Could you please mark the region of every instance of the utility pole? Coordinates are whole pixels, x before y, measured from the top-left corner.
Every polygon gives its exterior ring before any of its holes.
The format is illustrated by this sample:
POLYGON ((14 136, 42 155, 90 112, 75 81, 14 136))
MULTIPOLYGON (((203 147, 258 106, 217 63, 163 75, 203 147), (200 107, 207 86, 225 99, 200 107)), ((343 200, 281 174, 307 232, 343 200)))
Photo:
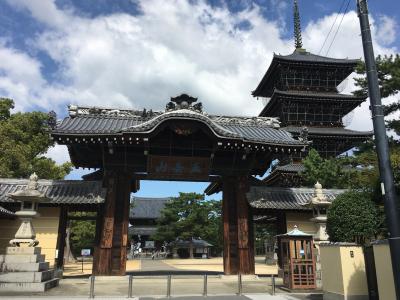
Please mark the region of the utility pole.
POLYGON ((369 94, 375 138, 376 149, 378 158, 382 193, 384 200, 384 204, 387 223, 389 231, 389 242, 392 264, 394 282, 396 293, 396 299, 400 300, 400 227, 399 204, 395 189, 392 167, 391 168, 389 148, 385 125, 383 109, 382 105, 375 59, 371 35, 368 12, 367 0, 357 0, 358 15, 360 22, 365 60, 369 94))

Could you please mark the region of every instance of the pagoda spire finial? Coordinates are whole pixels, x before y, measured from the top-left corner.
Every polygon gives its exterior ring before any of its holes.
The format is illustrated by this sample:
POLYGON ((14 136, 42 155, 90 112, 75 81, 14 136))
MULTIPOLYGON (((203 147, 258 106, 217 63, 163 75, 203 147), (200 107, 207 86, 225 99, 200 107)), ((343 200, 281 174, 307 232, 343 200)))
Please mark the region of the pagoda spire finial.
POLYGON ((294 29, 295 47, 297 49, 302 49, 303 45, 302 43, 301 28, 300 17, 298 5, 298 1, 296 0, 294 0, 294 29))

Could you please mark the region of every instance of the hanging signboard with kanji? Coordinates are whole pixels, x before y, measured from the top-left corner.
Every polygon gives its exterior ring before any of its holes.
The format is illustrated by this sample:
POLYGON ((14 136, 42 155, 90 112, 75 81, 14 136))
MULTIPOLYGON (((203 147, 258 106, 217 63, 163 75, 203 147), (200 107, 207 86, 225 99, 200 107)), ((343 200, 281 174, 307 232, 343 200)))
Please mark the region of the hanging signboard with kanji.
POLYGON ((148 164, 147 168, 148 178, 161 179, 189 180, 208 180, 209 174, 210 158, 188 157, 162 156, 148 155, 148 164))

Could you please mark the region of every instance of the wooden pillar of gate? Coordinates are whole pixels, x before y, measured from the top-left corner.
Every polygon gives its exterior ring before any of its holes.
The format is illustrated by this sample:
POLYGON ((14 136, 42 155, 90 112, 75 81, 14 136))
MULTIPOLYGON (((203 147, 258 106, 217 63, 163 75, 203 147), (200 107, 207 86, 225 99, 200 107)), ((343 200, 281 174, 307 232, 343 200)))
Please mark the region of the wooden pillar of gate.
POLYGON ((63 269, 64 265, 64 254, 66 242, 67 216, 68 218, 68 207, 64 205, 63 204, 60 208, 58 231, 56 247, 57 251, 55 261, 55 265, 57 269, 63 269))
POLYGON ((239 274, 255 274, 254 255, 253 224, 250 209, 246 197, 246 193, 248 190, 248 180, 247 176, 235 176, 223 178, 223 208, 224 254, 224 272, 226 275, 239 274))
POLYGON ((128 237, 129 209, 131 185, 131 178, 122 172, 120 173, 105 174, 105 182, 107 190, 106 198, 98 218, 99 224, 96 224, 99 230, 97 235, 96 244, 94 251, 93 270, 93 275, 125 275, 126 267, 128 237))

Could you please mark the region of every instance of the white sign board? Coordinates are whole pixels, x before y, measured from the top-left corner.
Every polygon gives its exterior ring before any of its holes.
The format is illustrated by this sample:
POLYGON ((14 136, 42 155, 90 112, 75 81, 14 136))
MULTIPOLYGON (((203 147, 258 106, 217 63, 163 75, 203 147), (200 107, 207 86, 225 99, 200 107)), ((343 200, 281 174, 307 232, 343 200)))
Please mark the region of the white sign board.
POLYGON ((81 256, 90 256, 91 254, 91 250, 89 249, 81 249, 81 256))
POLYGON ((145 241, 145 248, 154 248, 155 244, 154 241, 145 241))

